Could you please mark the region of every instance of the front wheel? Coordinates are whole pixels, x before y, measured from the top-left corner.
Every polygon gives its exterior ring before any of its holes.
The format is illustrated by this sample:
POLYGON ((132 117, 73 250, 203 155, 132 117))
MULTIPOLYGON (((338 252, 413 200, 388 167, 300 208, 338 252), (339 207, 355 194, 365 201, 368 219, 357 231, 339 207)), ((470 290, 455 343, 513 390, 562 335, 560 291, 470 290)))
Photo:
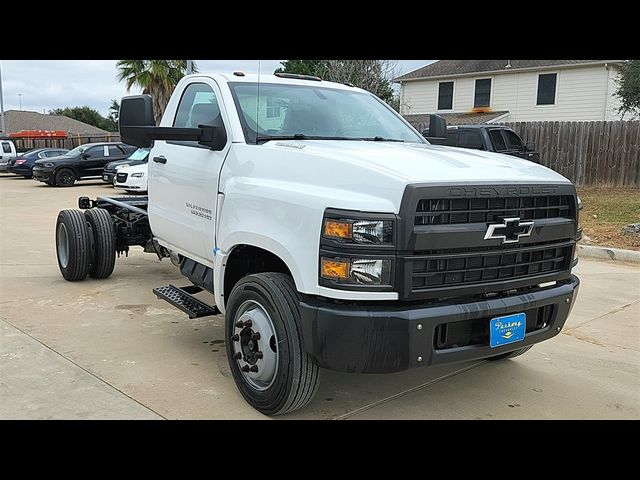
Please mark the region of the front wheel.
POLYGON ((56 172, 55 177, 55 185, 62 187, 68 187, 73 186, 76 180, 76 176, 73 170, 67 168, 63 168, 56 172))
POLYGON ((232 290, 227 307, 225 325, 228 340, 226 349, 231 372, 238 389, 247 402, 257 410, 267 415, 279 415, 302 408, 313 399, 319 383, 319 369, 304 350, 302 343, 298 295, 291 277, 280 273, 261 273, 248 276, 239 281, 232 290))

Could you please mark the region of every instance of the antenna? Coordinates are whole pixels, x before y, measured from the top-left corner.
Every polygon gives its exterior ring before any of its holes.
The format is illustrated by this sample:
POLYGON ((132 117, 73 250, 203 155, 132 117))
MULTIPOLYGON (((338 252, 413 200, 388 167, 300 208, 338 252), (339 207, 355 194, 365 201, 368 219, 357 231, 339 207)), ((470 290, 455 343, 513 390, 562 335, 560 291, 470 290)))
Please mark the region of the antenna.
POLYGON ((259 119, 260 97, 260 86, 261 64, 261 60, 258 60, 258 67, 257 90, 257 94, 256 117, 256 146, 258 143, 258 139, 259 119))

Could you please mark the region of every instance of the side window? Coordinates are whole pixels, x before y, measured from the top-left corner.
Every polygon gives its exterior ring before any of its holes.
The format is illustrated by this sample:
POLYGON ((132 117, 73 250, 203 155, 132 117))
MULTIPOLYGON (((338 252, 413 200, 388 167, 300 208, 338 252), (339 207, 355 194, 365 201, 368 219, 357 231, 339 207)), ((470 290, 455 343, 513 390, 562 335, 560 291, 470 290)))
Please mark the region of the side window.
POLYGON ((7 142, 2 142, 2 147, 3 153, 10 153, 12 152, 11 145, 7 142))
POLYGON ((50 155, 47 155, 51 152, 45 151, 41 152, 40 151, 37 155, 37 157, 41 159, 44 158, 46 158, 50 155))
POLYGON ((506 150, 506 145, 500 129, 493 129, 488 132, 493 146, 495 151, 499 152, 506 150))
POLYGON ((459 142, 458 146, 464 148, 484 150, 484 147, 481 135, 479 131, 471 130, 468 131, 460 132, 459 137, 459 142))
POLYGON ((177 110, 176 116, 173 123, 174 127, 196 128, 200 124, 212 125, 221 112, 214 92, 209 85, 202 83, 191 83, 184 91, 177 110))
POLYGON ((550 74, 540 74, 538 77, 537 105, 555 105, 556 92, 557 76, 555 72, 550 74))
POLYGON ((453 96, 454 82, 439 82, 438 101, 438 110, 451 110, 453 107, 453 96))
POLYGON ((45 155, 43 156, 48 157, 52 157, 64 155, 66 152, 59 150, 52 150, 54 151, 50 151, 44 152, 45 155))
POLYGON ((506 139, 507 147, 509 149, 515 149, 519 151, 524 150, 523 145, 521 140, 516 133, 510 130, 504 130, 504 134, 506 139))
POLYGON ((104 150, 102 146, 94 146, 96 147, 92 147, 83 153, 88 154, 88 158, 95 158, 104 156, 104 150))
POLYGON ((108 152, 110 157, 122 156, 123 154, 122 150, 117 146, 115 145, 109 145, 108 148, 108 152))

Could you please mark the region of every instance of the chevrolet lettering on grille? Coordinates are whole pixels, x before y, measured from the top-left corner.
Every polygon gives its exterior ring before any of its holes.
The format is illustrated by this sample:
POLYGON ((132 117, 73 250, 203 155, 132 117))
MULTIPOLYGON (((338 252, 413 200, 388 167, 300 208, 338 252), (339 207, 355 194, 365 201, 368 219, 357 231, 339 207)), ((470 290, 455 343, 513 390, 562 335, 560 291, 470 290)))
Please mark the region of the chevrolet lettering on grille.
POLYGON ((514 218, 503 218, 501 224, 493 224, 489 225, 484 237, 484 240, 493 239, 501 239, 503 244, 506 243, 517 243, 520 239, 522 237, 530 236, 533 229, 534 223, 533 221, 522 222, 518 216, 514 218))

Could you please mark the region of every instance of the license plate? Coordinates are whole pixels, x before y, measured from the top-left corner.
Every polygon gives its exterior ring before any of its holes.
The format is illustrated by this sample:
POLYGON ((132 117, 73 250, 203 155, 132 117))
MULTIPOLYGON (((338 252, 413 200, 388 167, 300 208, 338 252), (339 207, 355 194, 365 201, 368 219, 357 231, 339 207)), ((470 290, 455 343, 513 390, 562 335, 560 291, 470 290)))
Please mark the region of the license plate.
POLYGON ((108 175, 104 174, 106 175, 103 175, 103 179, 104 181, 108 181, 109 179, 108 175))
POLYGON ((525 338, 526 324, 526 313, 519 313, 500 317, 496 317, 490 320, 490 347, 493 348, 516 342, 521 341, 525 338))

